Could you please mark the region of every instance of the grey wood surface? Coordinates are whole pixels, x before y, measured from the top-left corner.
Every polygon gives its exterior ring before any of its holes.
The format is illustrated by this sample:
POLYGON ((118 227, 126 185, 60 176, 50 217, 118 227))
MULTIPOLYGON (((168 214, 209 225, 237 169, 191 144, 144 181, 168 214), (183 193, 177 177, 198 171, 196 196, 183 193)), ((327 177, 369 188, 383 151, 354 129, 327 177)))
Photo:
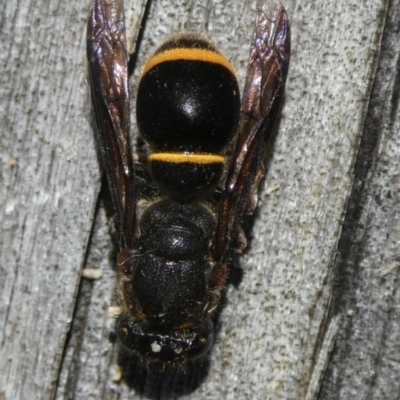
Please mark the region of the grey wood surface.
MULTIPOLYGON (((248 250, 241 262, 244 274, 239 288, 229 287, 228 303, 221 317, 221 330, 211 356, 211 370, 202 384, 183 399, 316 399, 326 367, 327 371, 318 399, 397 399, 398 391, 400 317, 398 312, 399 218, 399 62, 399 0, 375 0, 301 1, 288 0, 284 2, 292 24, 292 60, 276 142, 263 188, 248 250)), ((108 306, 115 305, 113 251, 106 212, 107 195, 98 200, 101 176, 91 122, 88 90, 86 81, 85 30, 90 1, 3 1, 0 27, 1 91, 0 280, 0 399, 138 399, 144 396, 111 378, 116 369, 117 346, 109 341, 116 320, 108 316, 108 306), (102 278, 94 281, 81 278, 82 267, 101 269, 102 278)), ((243 85, 255 11, 255 2, 216 0, 210 2, 153 0, 145 9, 146 1, 125 0, 129 28, 128 39, 133 52, 140 25, 144 28, 140 36, 138 56, 130 82, 133 106, 137 81, 143 62, 168 35, 183 30, 195 30, 208 34, 235 65, 243 85)), ((166 379, 160 383, 160 399, 170 386, 180 384, 166 379)))
POLYGON ((338 269, 331 313, 345 315, 321 391, 320 399, 345 399, 349 398, 391 400, 400 398, 399 380, 400 372, 399 341, 400 323, 399 306, 400 302, 399 279, 400 252, 399 248, 400 228, 400 186, 399 163, 400 148, 399 77, 400 54, 399 50, 400 34, 399 28, 400 12, 399 2, 391 1, 388 8, 380 55, 354 174, 354 180, 346 219, 339 245, 338 269))

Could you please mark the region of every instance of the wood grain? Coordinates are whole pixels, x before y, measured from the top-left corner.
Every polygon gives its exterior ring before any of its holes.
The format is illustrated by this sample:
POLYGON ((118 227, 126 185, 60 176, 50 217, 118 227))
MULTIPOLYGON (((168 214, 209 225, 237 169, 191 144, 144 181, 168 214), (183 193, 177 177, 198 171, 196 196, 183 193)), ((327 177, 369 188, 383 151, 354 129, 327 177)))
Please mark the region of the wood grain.
MULTIPOLYGON (((398 395, 398 334, 400 323, 398 310, 399 216, 399 58, 399 0, 335 1, 285 1, 292 27, 292 58, 277 139, 262 192, 248 250, 241 262, 244 274, 239 288, 230 287, 209 374, 197 389, 181 398, 194 399, 316 399, 326 366, 328 370, 318 399, 393 399, 398 395)), ((110 378, 116 369, 117 348, 109 340, 115 321, 106 314, 109 306, 115 304, 112 240, 109 233, 106 194, 98 201, 101 179, 90 115, 90 104, 86 80, 85 33, 90 1, 11 1, 3 2, 0 27, 1 93, 0 277, 0 399, 136 399, 144 397, 122 384, 113 383, 110 378), (83 266, 102 269, 102 278, 95 281, 80 278, 83 266)), ((135 90, 142 65, 166 37, 183 29, 207 33, 236 66, 241 84, 244 80, 256 2, 214 0, 206 3, 192 0, 146 2, 125 0, 129 28, 128 39, 133 50, 141 27, 134 71, 130 81, 133 107, 135 103, 135 90)))

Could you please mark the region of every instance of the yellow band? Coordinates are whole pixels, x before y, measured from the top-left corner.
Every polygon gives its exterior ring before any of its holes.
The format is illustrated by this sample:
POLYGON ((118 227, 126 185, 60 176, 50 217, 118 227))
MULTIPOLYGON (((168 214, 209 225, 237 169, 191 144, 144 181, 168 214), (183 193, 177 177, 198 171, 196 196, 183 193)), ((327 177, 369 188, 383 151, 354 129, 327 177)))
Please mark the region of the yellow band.
POLYGON ((154 153, 149 156, 149 161, 156 161, 174 163, 182 163, 205 164, 222 164, 225 162, 225 158, 223 156, 217 155, 194 154, 174 153, 154 153))
POLYGON ((209 62, 210 63, 219 64, 230 70, 233 75, 236 76, 235 70, 230 62, 224 57, 218 53, 213 51, 204 49, 186 48, 176 48, 157 54, 150 59, 144 67, 142 75, 144 75, 152 68, 158 64, 168 61, 184 60, 197 61, 209 62))

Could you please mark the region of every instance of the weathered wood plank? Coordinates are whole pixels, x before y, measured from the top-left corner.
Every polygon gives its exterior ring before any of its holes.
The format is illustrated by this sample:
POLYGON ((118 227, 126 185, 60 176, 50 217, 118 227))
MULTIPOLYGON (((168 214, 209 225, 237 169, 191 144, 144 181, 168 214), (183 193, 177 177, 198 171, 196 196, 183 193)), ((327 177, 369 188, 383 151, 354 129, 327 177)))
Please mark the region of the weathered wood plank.
POLYGON ((400 201, 399 193, 400 129, 399 94, 400 33, 398 27, 400 9, 398 1, 390 1, 388 9, 377 73, 373 87, 355 172, 355 179, 339 249, 338 275, 335 287, 332 314, 345 314, 319 399, 368 399, 391 400, 399 397, 398 377, 400 373, 399 345, 400 317, 398 309, 399 299, 399 273, 400 201))
POLYGON ((84 47, 83 25, 89 7, 78 1, 60 2, 51 0, 32 2, 3 1, 1 24, 1 57, 3 68, 1 76, 1 141, 2 181, 0 191, 1 216, 0 309, 0 389, 2 398, 9 399, 50 398, 54 396, 66 335, 69 329, 100 181, 93 138, 90 134, 89 116, 82 51, 84 47))
MULTIPOLYGON (((0 391, 5 399, 56 398, 140 398, 124 385, 112 384, 110 377, 115 367, 115 350, 106 338, 113 329, 113 320, 107 317, 107 307, 113 303, 113 264, 106 216, 100 207, 86 266, 101 267, 103 278, 95 282, 81 281, 79 303, 73 315, 75 299, 99 187, 100 176, 89 115, 90 109, 86 84, 85 43, 86 19, 90 5, 72 0, 64 4, 51 1, 19 4, 12 0, 4 6, 0 34, 3 50, 0 54, 5 70, 1 77, 3 133, 1 137, 2 183, 0 190, 1 218, 1 304, 0 391), (74 315, 74 325, 66 342, 69 323, 74 315)), ((338 240, 352 182, 352 175, 372 83, 388 1, 370 0, 361 7, 357 1, 334 1, 285 2, 292 25, 292 60, 277 141, 260 201, 250 249, 242 261, 244 276, 239 289, 229 289, 229 302, 221 317, 221 333, 212 355, 211 371, 205 382, 188 398, 214 399, 219 398, 301 399, 314 397, 321 374, 314 363, 326 364, 327 353, 319 354, 334 278, 334 265, 338 240)), ((208 33, 237 67, 240 82, 244 79, 256 3, 217 0, 205 6, 198 1, 153 1, 145 17, 146 22, 131 86, 135 105, 135 86, 143 62, 169 34, 188 29, 208 33)), ((137 2, 131 15, 129 36, 135 38, 144 11, 143 2, 137 2)), ((399 157, 393 141, 387 141, 389 161, 399 157)), ((396 260, 393 246, 390 258, 384 253, 379 260, 381 266, 396 260)), ((336 381, 332 378, 323 389, 334 398, 336 381)), ((397 229, 394 221, 381 235, 394 235, 397 229)), ((385 316, 390 314, 390 299, 386 298, 385 316)), ((393 212, 399 203, 394 200, 387 208, 393 212)), ((349 379, 342 386, 354 393, 349 379)), ((379 226, 379 214, 369 217, 379 226)), ((395 175, 385 184, 396 185, 395 175)), ((343 350, 335 364, 346 358, 343 350)), ((381 389, 385 378, 379 375, 381 389)), ((392 332, 398 326, 392 321, 392 332)))

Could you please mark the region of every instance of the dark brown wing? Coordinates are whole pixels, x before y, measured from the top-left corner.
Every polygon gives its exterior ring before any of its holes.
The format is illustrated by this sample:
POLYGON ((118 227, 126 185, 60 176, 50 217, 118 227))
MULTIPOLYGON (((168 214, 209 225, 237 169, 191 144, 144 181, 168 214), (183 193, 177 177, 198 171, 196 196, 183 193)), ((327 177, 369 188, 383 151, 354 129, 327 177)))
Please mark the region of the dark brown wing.
POLYGON ((225 264, 230 255, 229 249, 236 234, 243 215, 257 188, 259 175, 262 171, 264 160, 271 145, 273 128, 281 103, 289 65, 290 49, 290 31, 287 15, 281 3, 275 0, 264 0, 258 4, 254 38, 251 47, 248 71, 245 86, 242 103, 241 117, 236 147, 228 173, 224 192, 222 197, 216 239, 216 259, 225 264))
POLYGON ((129 93, 128 88, 127 54, 123 7, 122 0, 95 0, 88 20, 87 35, 87 52, 92 101, 97 125, 97 134, 101 153, 102 163, 105 170, 116 213, 115 220, 121 248, 132 248, 136 235, 136 215, 134 179, 134 167, 131 150, 129 133, 130 121, 129 93))

